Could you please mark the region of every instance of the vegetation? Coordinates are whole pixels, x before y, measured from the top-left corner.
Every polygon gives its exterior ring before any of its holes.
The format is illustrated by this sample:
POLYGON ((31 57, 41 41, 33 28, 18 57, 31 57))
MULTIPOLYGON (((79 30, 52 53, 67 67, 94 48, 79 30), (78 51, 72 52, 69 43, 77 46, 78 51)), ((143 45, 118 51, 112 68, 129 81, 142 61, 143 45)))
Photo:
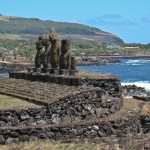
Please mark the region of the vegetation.
POLYGON ((87 71, 80 71, 76 74, 79 76, 83 76, 95 78, 107 78, 114 77, 109 73, 99 73, 87 71))
POLYGON ((4 95, 0 95, 0 109, 7 109, 5 108, 9 109, 7 108, 18 107, 26 107, 24 106, 32 107, 36 107, 38 106, 32 103, 27 102, 17 98, 12 98, 14 97, 4 95))
POLYGON ((144 103, 143 104, 143 106, 141 112, 142 115, 148 115, 150 112, 150 104, 147 102, 143 102, 142 100, 138 100, 131 98, 127 98, 125 99, 123 104, 125 108, 134 108, 140 104, 144 103))
POLYGON ((150 49, 150 43, 146 44, 132 43, 127 43, 122 45, 125 47, 127 46, 130 47, 139 47, 141 49, 150 49))
POLYGON ((147 55, 147 52, 150 52, 150 43, 148 44, 144 44, 132 43, 126 44, 119 38, 109 33, 96 28, 91 27, 84 25, 75 23, 57 22, 52 21, 48 20, 44 21, 36 18, 30 18, 12 17, 4 16, 0 14, 0 57, 3 54, 12 52, 15 56, 15 54, 19 54, 26 57, 31 59, 34 58, 36 53, 35 44, 34 44, 40 34, 41 35, 48 34, 50 29, 50 28, 55 27, 59 35, 61 35, 61 38, 68 36, 73 39, 72 40, 72 45, 73 53, 78 56, 79 55, 114 55, 133 55, 142 53, 143 54, 147 55), (137 48, 130 48, 125 49, 124 47, 139 47, 137 48), (91 39, 94 41, 89 41, 85 39, 91 39), (113 44, 117 42, 117 45, 113 44), (110 42, 115 42, 113 43, 110 42))
POLYGON ((35 56, 36 52, 35 46, 33 41, 22 40, 12 39, 14 40, 10 39, 0 39, 0 56, 3 57, 7 57, 5 56, 10 54, 14 55, 18 54, 24 57, 31 58, 33 58, 35 56))
POLYGON ((0 34, 3 34, 4 36, 9 34, 9 35, 13 36, 31 38, 35 38, 35 36, 43 35, 45 34, 47 35, 52 27, 55 27, 56 31, 57 31, 60 38, 64 38, 68 37, 74 40, 75 41, 85 41, 90 40, 103 42, 108 43, 123 43, 123 41, 118 37, 110 33, 106 32, 94 27, 91 27, 89 26, 76 23, 58 22, 56 22, 48 20, 44 21, 36 18, 28 18, 14 17, 4 16, 0 15, 0 34))
POLYGON ((9 17, 1 16, 0 23, 0 33, 4 33, 19 34, 40 34, 38 35, 44 34, 48 34, 50 29, 50 28, 54 27, 57 29, 58 33, 63 34, 74 34, 91 35, 97 35, 101 33, 109 34, 108 33, 96 28, 90 27, 85 25, 74 23, 59 22, 49 21, 51 20, 43 21, 42 20, 35 18, 25 18, 13 17, 9 17))
MULTIPOLYGON (((100 150, 101 148, 106 149, 110 146, 109 145, 105 143, 101 142, 103 144, 99 145, 101 144, 94 144, 90 142, 74 143, 66 144, 58 142, 54 142, 47 140, 42 140, 44 141, 39 141, 27 143, 21 144, 15 144, 6 146, 2 146, 1 145, 0 150, 42 150, 40 149, 47 150, 100 150)), ((116 145, 114 144, 113 148, 118 148, 118 147, 117 143, 116 145)))
MULTIPOLYGON (((92 42, 83 42, 79 43, 73 43, 74 53, 77 55, 85 54, 86 55, 107 55, 105 56, 110 55, 119 55, 123 56, 142 55, 150 55, 150 43, 148 44, 133 44, 135 45, 129 44, 125 44, 115 45, 119 47, 115 47, 114 45, 114 48, 109 48, 110 45, 111 47, 111 44, 100 43, 92 42)), ((113 46, 113 43, 112 45, 113 46)))
MULTIPOLYGON (((116 54, 124 56, 127 55, 143 54, 147 55, 148 51, 150 54, 150 43, 148 44, 127 44, 113 45, 112 43, 112 46, 114 46, 114 48, 109 48, 110 45, 111 47, 111 44, 108 44, 96 42, 90 41, 92 42, 73 42, 73 40, 71 44, 73 52, 76 56, 85 55, 93 55, 97 56, 98 55, 114 55, 116 54), (117 49, 115 46, 118 46, 117 49), (125 48, 126 46, 126 50, 125 48), (127 48, 128 47, 130 48, 127 48), (131 48, 132 47, 134 48, 131 48)), ((10 53, 14 55, 18 54, 22 56, 27 58, 32 59, 35 57, 36 53, 35 42, 38 38, 38 36, 37 35, 36 39, 29 40, 21 39, 15 39, 1 38, 0 36, 0 57, 4 56, 4 54, 6 54, 10 53)))
POLYGON ((141 134, 141 137, 136 138, 135 136, 131 136, 120 139, 121 142, 119 143, 118 141, 118 143, 112 138, 108 138, 105 140, 100 140, 96 142, 98 143, 93 143, 87 140, 81 140, 73 143, 69 143, 53 142, 49 140, 41 140, 33 142, 7 145, 0 146, 0 150, 110 150, 108 149, 120 150, 124 149, 128 150, 132 150, 145 149, 146 143, 149 143, 150 138, 149 137, 145 135, 144 138, 141 134))

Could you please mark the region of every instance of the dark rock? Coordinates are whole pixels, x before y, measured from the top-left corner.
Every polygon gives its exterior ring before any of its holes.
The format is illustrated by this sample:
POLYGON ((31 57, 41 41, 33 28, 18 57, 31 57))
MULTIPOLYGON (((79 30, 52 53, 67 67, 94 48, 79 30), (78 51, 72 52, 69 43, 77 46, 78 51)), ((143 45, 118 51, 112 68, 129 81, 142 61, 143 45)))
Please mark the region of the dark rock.
POLYGON ((38 137, 36 136, 30 136, 29 141, 32 142, 38 140, 38 137))
POLYGON ((48 138, 47 134, 43 133, 39 133, 38 136, 39 138, 44 139, 48 138))
POLYGON ((29 136, 27 135, 21 135, 18 137, 19 141, 24 142, 29 140, 29 136))
POLYGON ((96 108, 96 115, 98 118, 104 115, 104 112, 102 108, 96 108))
POLYGON ((19 143, 19 142, 18 138, 10 138, 10 137, 5 141, 5 145, 6 144, 19 143))
POLYGON ((4 139, 3 135, 0 135, 0 144, 4 144, 5 143, 5 139, 4 139))
POLYGON ((51 131, 54 132, 58 132, 59 130, 59 128, 53 127, 51 127, 51 131))
POLYGON ((10 136, 13 138, 15 138, 19 136, 19 133, 14 131, 10 133, 10 136))
POLYGON ((52 132, 47 132, 47 136, 52 139, 54 139, 55 134, 52 132))
POLYGON ((98 135, 99 137, 103 137, 107 135, 101 131, 98 131, 98 135))
POLYGON ((67 129, 65 128, 61 128, 61 133, 64 134, 68 133, 67 129))
POLYGON ((58 133, 55 133, 55 136, 56 140, 61 140, 63 137, 61 133, 60 132, 56 132, 58 133))

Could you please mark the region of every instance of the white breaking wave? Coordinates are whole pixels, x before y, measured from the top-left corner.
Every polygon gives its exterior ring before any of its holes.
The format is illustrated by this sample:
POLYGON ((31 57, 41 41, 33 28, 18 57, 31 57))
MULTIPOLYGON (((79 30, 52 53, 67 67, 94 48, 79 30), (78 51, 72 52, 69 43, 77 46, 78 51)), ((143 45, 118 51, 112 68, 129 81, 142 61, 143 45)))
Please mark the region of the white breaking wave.
POLYGON ((141 61, 139 60, 129 60, 125 63, 139 63, 141 61))
POLYGON ((129 65, 136 66, 143 65, 141 64, 131 64, 129 65))
POLYGON ((133 64, 132 63, 134 64, 143 63, 149 63, 150 61, 150 60, 146 59, 147 60, 143 60, 139 59, 140 60, 129 60, 125 63, 129 64, 133 64))
POLYGON ((137 82, 124 82, 120 84, 124 86, 125 85, 136 85, 136 86, 145 88, 147 91, 150 91, 150 82, 144 81, 141 81, 137 82))

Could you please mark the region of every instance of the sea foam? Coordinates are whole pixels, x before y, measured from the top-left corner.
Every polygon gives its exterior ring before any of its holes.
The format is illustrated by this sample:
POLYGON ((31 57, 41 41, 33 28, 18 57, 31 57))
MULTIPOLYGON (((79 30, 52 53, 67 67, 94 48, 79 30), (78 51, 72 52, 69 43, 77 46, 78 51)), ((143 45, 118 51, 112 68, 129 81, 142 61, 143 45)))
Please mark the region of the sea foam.
POLYGON ((150 91, 150 82, 146 81, 141 81, 137 82, 124 82, 120 84, 124 86, 125 85, 136 85, 136 86, 145 88, 147 91, 150 91))

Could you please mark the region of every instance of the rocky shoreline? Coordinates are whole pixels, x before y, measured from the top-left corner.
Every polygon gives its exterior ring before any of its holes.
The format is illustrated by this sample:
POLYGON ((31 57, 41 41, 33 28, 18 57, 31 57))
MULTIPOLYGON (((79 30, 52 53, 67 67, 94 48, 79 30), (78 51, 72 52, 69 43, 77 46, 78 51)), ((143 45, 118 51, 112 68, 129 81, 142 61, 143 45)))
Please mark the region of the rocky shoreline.
MULTIPOLYGON (((111 63, 120 63, 120 59, 112 58, 101 58, 99 57, 95 59, 91 58, 80 58, 77 63, 77 66, 84 66, 88 65, 86 66, 95 65, 103 65, 111 63)), ((33 64, 28 65, 20 64, 8 64, 0 63, 0 73, 5 74, 10 72, 17 71, 26 70, 27 67, 34 67, 33 64)))
POLYGON ((6 74, 10 72, 17 71, 26 70, 28 67, 32 67, 32 65, 28 65, 16 64, 0 64, 0 74, 6 74))
POLYGON ((78 60, 77 65, 80 66, 85 66, 89 65, 87 66, 94 65, 103 65, 111 63, 120 63, 121 62, 120 59, 112 58, 111 57, 105 58, 98 57, 94 59, 94 58, 87 57, 85 58, 82 57, 78 60))

